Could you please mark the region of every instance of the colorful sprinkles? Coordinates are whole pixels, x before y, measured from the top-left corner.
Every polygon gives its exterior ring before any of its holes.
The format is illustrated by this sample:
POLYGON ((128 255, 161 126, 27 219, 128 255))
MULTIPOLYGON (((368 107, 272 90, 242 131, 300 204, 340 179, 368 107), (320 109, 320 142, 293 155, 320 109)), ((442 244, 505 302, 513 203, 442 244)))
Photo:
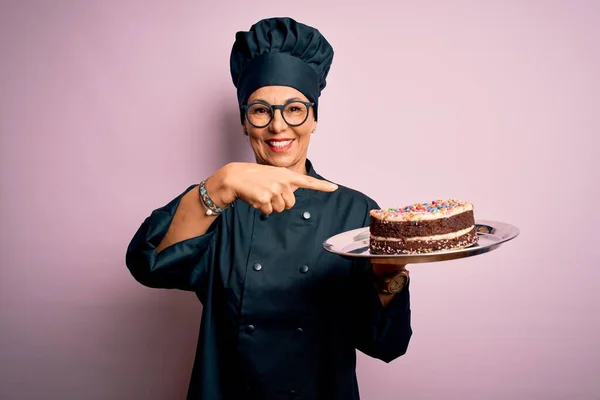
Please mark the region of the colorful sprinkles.
POLYGON ((455 208, 465 206, 466 202, 453 199, 446 199, 444 200, 434 200, 430 202, 416 203, 400 208, 390 208, 379 210, 380 213, 397 214, 404 214, 409 213, 413 214, 418 213, 429 213, 446 212, 451 211, 455 208))

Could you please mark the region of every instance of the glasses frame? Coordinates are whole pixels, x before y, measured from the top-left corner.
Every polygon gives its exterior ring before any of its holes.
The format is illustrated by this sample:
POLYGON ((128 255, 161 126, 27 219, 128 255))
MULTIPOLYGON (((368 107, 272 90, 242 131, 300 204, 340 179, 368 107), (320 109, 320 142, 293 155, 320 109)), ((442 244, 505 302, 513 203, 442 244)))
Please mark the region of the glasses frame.
POLYGON ((300 100, 289 100, 282 105, 272 105, 264 101, 259 100, 253 102, 246 105, 242 105, 241 108, 244 113, 244 117, 250 124, 256 128, 264 128, 268 126, 272 121, 274 117, 275 110, 280 110, 282 118, 288 126, 295 127, 299 126, 303 124, 307 121, 309 113, 310 108, 314 106, 314 102, 307 102, 300 100), (285 117, 284 112, 285 107, 293 103, 300 103, 306 106, 307 110, 307 114, 302 122, 295 124, 291 124, 287 121, 285 117), (248 112, 251 107, 256 104, 260 104, 265 106, 269 108, 271 117, 267 123, 263 125, 256 125, 250 121, 250 119, 248 116, 248 112))

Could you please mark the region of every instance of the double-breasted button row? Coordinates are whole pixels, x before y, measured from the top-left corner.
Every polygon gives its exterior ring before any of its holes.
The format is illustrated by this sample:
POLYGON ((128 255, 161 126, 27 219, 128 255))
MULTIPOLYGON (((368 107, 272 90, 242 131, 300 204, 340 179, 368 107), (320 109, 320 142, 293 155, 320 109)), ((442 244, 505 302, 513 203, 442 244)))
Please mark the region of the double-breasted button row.
MULTIPOLYGON (((301 215, 304 220, 309 220, 311 217, 311 213, 308 211, 304 211, 301 215)), ((261 213, 259 218, 264 221, 268 219, 269 217, 269 215, 267 214, 263 214, 261 213)))
MULTIPOLYGON (((303 274, 306 274, 309 270, 309 269, 308 265, 303 265, 299 268, 299 272, 303 274)), ((257 262, 258 263, 253 264, 253 269, 256 271, 261 271, 263 267, 261 266, 263 265, 257 262)))

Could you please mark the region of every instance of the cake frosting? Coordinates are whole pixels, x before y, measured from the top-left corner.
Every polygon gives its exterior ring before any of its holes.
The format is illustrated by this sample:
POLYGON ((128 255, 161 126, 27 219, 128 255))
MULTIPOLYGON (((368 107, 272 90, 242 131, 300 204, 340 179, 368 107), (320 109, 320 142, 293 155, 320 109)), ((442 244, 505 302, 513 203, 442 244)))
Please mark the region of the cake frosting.
POLYGON ((478 238, 476 233, 473 204, 455 199, 441 199, 423 203, 417 203, 399 208, 376 209, 370 211, 370 249, 373 254, 416 254, 463 248, 475 244, 478 238))

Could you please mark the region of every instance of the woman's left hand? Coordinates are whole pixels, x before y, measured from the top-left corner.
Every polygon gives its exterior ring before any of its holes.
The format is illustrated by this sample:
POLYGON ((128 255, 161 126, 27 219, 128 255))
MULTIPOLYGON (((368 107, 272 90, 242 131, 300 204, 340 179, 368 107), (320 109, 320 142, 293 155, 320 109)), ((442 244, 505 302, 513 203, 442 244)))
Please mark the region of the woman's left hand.
POLYGON ((373 272, 377 275, 387 274, 388 273, 402 270, 406 270, 406 264, 391 264, 385 263, 387 264, 372 263, 373 267, 373 272))
POLYGON ((382 264, 372 263, 373 272, 376 276, 374 284, 378 291, 379 297, 383 306, 386 307, 397 294, 402 291, 408 282, 409 278, 409 271, 405 269, 406 264, 382 264), (385 287, 385 291, 381 289, 385 287))

